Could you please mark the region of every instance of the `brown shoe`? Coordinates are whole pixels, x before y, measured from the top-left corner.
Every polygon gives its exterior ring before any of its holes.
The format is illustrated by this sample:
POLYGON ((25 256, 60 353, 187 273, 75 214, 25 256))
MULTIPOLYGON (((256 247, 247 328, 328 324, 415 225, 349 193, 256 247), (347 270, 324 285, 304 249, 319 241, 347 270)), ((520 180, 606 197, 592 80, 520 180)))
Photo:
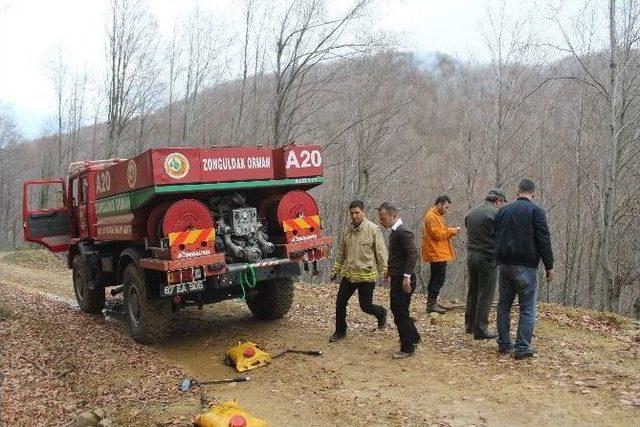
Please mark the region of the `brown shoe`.
POLYGON ((437 305, 442 309, 446 311, 449 311, 453 309, 453 307, 446 305, 442 305, 438 302, 436 302, 436 306, 437 305))
POLYGON ((447 310, 446 310, 437 304, 436 302, 428 301, 427 306, 427 313, 434 313, 443 314, 447 312, 447 310))

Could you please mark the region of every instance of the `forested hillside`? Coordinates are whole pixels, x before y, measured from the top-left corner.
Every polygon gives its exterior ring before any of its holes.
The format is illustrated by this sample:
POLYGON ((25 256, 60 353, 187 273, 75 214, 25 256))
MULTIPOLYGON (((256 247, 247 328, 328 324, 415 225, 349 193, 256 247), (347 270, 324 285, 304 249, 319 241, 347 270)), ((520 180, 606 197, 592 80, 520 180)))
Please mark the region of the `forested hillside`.
MULTIPOLYGON (((237 22, 220 25, 214 16, 195 8, 169 39, 159 36, 157 22, 140 0, 112 0, 105 32, 106 60, 103 80, 67 67, 61 53, 48 70, 58 96, 57 117, 41 138, 27 142, 20 135, 8 109, 0 111, 0 240, 5 247, 21 246, 21 181, 26 178, 62 176, 71 161, 132 156, 150 147, 176 146, 320 144, 323 148, 326 182, 317 191, 325 228, 335 236, 346 221, 348 201, 359 197, 371 209, 384 201, 392 201, 419 236, 423 212, 443 192, 454 199, 454 211, 447 219, 452 226, 462 225, 464 216, 492 186, 503 187, 513 199, 518 180, 529 177, 538 184, 537 202, 547 211, 556 257, 557 281, 541 286, 541 300, 608 310, 640 318, 640 128, 639 5, 629 2, 589 5, 568 23, 557 18, 562 43, 552 45, 527 25, 530 16, 506 17, 504 7, 493 10, 478 35, 484 39, 490 55, 489 60, 458 60, 445 54, 418 55, 401 48, 392 36, 372 32, 367 24, 370 1, 361 0, 331 15, 321 0, 296 1, 282 7, 269 8, 263 2, 244 1, 237 22)), ((445 289, 451 297, 464 298, 465 268, 464 236, 455 241, 458 256, 445 289)))

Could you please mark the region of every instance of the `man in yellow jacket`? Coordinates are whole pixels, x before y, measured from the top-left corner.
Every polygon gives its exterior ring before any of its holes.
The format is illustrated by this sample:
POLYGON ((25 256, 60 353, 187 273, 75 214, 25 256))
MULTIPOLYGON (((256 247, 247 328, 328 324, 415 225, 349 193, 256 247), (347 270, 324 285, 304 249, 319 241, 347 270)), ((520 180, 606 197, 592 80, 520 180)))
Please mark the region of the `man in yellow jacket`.
POLYGON ((451 238, 460 232, 460 227, 453 228, 447 227, 444 217, 449 211, 452 201, 448 196, 442 195, 437 198, 434 204, 426 213, 424 218, 423 227, 422 245, 421 252, 423 261, 429 263, 431 272, 428 287, 427 312, 445 313, 447 310, 437 303, 437 299, 441 289, 445 283, 447 262, 452 261, 455 257, 451 242, 451 238))
POLYGON ((334 342, 344 338, 347 330, 346 315, 348 301, 357 289, 361 310, 366 313, 376 317, 378 329, 384 329, 386 325, 387 312, 384 307, 373 304, 373 294, 376 281, 380 275, 385 275, 387 271, 388 252, 380 228, 366 218, 363 201, 355 200, 349 206, 351 224, 343 230, 338 248, 338 252, 332 270, 331 282, 341 276, 341 280, 336 300, 336 327, 335 332, 328 341, 334 342))

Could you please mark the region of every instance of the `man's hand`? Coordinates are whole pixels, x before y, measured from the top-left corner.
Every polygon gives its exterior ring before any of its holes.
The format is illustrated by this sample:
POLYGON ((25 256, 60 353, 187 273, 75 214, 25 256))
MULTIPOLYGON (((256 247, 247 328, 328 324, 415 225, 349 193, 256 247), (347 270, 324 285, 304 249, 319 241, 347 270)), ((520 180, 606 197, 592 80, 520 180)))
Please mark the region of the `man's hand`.
POLYGON ((550 270, 546 270, 546 277, 547 283, 551 283, 554 279, 555 277, 555 273, 553 269, 548 269, 550 270))
POLYGON ((402 286, 404 291, 409 294, 412 292, 411 282, 411 278, 409 277, 404 277, 403 279, 402 286))

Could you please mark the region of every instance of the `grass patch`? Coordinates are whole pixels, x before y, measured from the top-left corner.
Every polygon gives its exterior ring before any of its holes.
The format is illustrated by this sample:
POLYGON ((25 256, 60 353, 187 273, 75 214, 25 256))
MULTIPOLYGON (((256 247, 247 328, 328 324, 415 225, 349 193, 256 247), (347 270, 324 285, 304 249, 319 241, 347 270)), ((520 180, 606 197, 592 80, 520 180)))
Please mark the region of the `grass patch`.
POLYGON ((25 267, 35 269, 63 271, 67 269, 66 260, 62 257, 56 255, 45 249, 20 249, 7 253, 4 257, 5 261, 25 267))

